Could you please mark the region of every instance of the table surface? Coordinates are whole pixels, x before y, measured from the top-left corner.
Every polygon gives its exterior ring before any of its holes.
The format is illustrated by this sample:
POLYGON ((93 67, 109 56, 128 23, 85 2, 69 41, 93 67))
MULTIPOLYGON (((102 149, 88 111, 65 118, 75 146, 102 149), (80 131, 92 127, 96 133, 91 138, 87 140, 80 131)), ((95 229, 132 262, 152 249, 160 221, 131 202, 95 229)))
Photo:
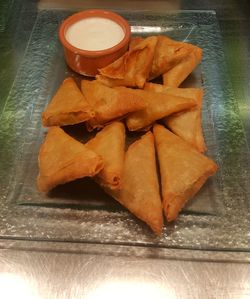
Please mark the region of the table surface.
MULTIPOLYGON (((145 258, 122 254, 114 256, 111 252, 96 252, 91 254, 82 252, 59 252, 56 248, 50 251, 41 249, 37 250, 27 244, 16 249, 11 249, 11 244, 4 239, 0 243, 0 290, 1 298, 137 298, 250 298, 250 268, 248 263, 235 262, 231 262, 229 256, 228 261, 214 262, 212 257, 195 261, 181 259, 181 253, 174 258, 145 258)), ((68 1, 62 0, 20 1, 0 1, 0 11, 7 11, 0 18, 0 34, 12 26, 17 15, 22 25, 26 35, 13 37, 18 45, 18 52, 13 54, 7 45, 1 44, 0 80, 1 84, 0 93, 0 113, 13 82, 32 28, 25 27, 25 20, 32 17, 35 21, 35 16, 38 9, 51 8, 86 8, 129 9, 159 11, 186 9, 207 9, 216 11, 222 34, 225 57, 234 93, 237 99, 248 144, 250 140, 249 103, 250 97, 250 37, 249 33, 250 23, 250 8, 249 1, 217 0, 195 1, 158 1, 109 1, 68 1), (11 64, 8 59, 3 59, 4 55, 8 58, 11 52, 12 57, 11 64), (237 46, 232 47, 232 43, 237 46)), ((17 30, 11 30, 12 34, 18 34, 17 30)))

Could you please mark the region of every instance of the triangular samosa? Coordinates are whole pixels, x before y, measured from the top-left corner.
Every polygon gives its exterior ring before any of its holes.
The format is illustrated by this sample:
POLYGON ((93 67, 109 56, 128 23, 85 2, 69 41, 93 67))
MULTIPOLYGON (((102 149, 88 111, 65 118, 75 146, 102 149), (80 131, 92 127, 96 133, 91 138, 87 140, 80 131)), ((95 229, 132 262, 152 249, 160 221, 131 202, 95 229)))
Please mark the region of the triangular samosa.
POLYGON ((192 47, 194 48, 190 48, 189 54, 180 61, 180 62, 163 74, 163 84, 167 86, 176 87, 178 87, 188 76, 196 67, 200 62, 202 58, 202 49, 198 47, 194 46, 192 47))
POLYGON ((96 78, 106 85, 111 87, 116 86, 122 86, 137 87, 142 88, 146 81, 149 76, 149 73, 151 69, 155 48, 157 41, 157 36, 152 36, 141 40, 137 45, 133 46, 121 57, 117 60, 111 64, 99 70, 100 75, 97 75, 96 78))
POLYGON ((69 77, 70 78, 65 79, 48 105, 46 109, 42 115, 42 122, 43 126, 47 127, 52 126, 60 126, 71 125, 79 123, 88 120, 94 116, 94 112, 79 89, 73 78, 69 77))
MULTIPOLYGON (((177 65, 182 61, 188 58, 191 52, 196 52, 198 47, 194 45, 184 42, 177 41, 163 35, 158 35, 154 53, 151 70, 147 79, 151 80, 165 73, 177 65)), ((138 44, 142 42, 143 38, 139 37, 134 37, 136 38, 132 38, 129 46, 129 50, 135 48, 138 44)))
POLYGON ((185 203, 197 193, 209 177, 217 171, 217 167, 216 163, 207 157, 200 153, 186 142, 176 135, 160 125, 155 125, 153 130, 160 169, 164 213, 168 221, 172 221, 175 220, 185 203))
POLYGON ((171 115, 163 119, 163 121, 166 125, 173 132, 195 147, 198 151, 202 152, 206 152, 206 147, 204 139, 202 130, 201 117, 201 111, 203 92, 202 88, 179 88, 169 87, 160 84, 146 83, 144 89, 147 90, 151 90, 157 92, 161 92, 187 98, 195 99, 197 106, 187 110, 177 113, 171 115))
POLYGON ((137 90, 131 90, 134 94, 139 96, 143 98, 146 104, 145 108, 135 112, 129 114, 126 120, 127 127, 131 131, 141 130, 142 129, 147 128, 151 125, 157 120, 169 115, 192 107, 196 105, 196 101, 192 99, 188 98, 183 98, 174 96, 169 94, 159 93, 155 92, 136 89, 137 90))
POLYGON ((96 175, 103 167, 103 162, 101 157, 67 134, 59 127, 51 127, 48 131, 46 138, 40 149, 38 161, 39 161, 39 173, 37 183, 39 191, 43 192, 47 192, 51 189, 60 184, 63 184, 74 180, 80 178, 88 176, 91 177, 96 175))
POLYGON ((159 190, 159 186, 156 168, 156 164, 154 142, 154 138, 152 133, 148 132, 139 139, 130 145, 125 155, 122 188, 121 190, 114 190, 106 189, 104 190, 113 197, 137 217, 149 225, 156 234, 160 234, 163 226, 162 205, 159 190))
POLYGON ((98 173, 96 177, 96 181, 101 185, 105 186, 111 189, 118 189, 121 187, 123 166, 124 162, 125 150, 125 128, 123 123, 119 122, 114 122, 109 125, 105 126, 101 131, 97 133, 95 137, 87 142, 85 146, 95 152, 103 158, 104 166, 102 170, 98 173))
POLYGON ((150 74, 150 79, 154 79, 160 75, 165 73, 179 63, 181 60, 189 55, 190 51, 194 46, 190 44, 182 42, 176 41, 166 36, 160 35, 161 36, 157 36, 157 44, 156 44, 152 67, 150 74))
POLYGON ((128 113, 139 110, 144 108, 145 106, 144 100, 138 95, 132 93, 130 89, 123 87, 109 88, 111 87, 106 86, 95 80, 94 81, 82 80, 81 85, 82 91, 86 98, 88 102, 93 108, 95 112, 95 117, 90 120, 87 124, 88 128, 90 131, 95 128, 101 128, 107 123, 113 120, 120 119, 128 114, 128 113))

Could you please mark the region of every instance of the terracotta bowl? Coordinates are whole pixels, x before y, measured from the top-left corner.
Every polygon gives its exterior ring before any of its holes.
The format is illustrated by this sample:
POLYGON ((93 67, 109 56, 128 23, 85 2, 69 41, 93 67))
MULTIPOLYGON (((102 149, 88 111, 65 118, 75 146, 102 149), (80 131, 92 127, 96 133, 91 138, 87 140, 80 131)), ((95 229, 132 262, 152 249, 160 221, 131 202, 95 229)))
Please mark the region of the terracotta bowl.
POLYGON ((98 69, 106 66, 114 61, 124 54, 127 50, 130 39, 131 33, 130 27, 128 23, 124 18, 117 14, 113 12, 104 10, 94 9, 82 11, 72 15, 63 21, 60 27, 59 32, 59 38, 62 45, 64 49, 65 59, 68 66, 76 72, 83 75, 90 76, 94 76, 98 73, 98 69), (112 47, 107 49, 102 50, 94 51, 85 50, 77 48, 68 42, 65 37, 67 31, 70 26, 76 22, 86 18, 90 18, 93 17, 97 17, 106 18, 111 20, 117 23, 124 31, 124 37, 119 43, 112 47))

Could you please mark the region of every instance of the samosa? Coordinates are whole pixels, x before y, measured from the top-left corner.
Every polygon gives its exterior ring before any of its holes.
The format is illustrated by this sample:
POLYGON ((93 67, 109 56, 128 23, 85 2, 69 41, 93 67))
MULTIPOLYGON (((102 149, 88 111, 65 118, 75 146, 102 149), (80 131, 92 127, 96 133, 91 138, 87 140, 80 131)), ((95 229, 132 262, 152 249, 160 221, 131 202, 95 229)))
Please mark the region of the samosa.
POLYGON ((59 127, 51 127, 48 131, 46 138, 40 149, 38 160, 39 162, 39 173, 37 183, 39 191, 43 192, 47 192, 59 184, 63 184, 74 180, 80 178, 88 176, 89 177, 95 176, 103 167, 103 161, 101 157, 91 150, 67 134, 59 127))
POLYGON ((176 135, 160 125, 156 124, 153 129, 157 154, 160 168, 163 203, 163 207, 165 215, 168 221, 172 221, 175 220, 185 203, 197 193, 209 177, 213 175, 217 170, 218 167, 214 161, 200 153, 186 142, 176 135))
MULTIPOLYGON (((189 57, 191 52, 195 52, 198 47, 194 45, 184 42, 174 40, 166 36, 162 35, 158 35, 156 44, 153 58, 152 65, 147 81, 155 78, 165 73, 171 69, 176 66, 181 62, 189 57)), ((140 43, 144 40, 140 37, 132 38, 128 49, 133 49, 140 43)))
POLYGON ((144 108, 146 104, 141 96, 138 95, 131 92, 131 90, 124 87, 111 88, 102 84, 98 81, 95 80, 91 81, 86 80, 82 80, 81 85, 82 91, 88 102, 95 111, 95 116, 91 120, 87 122, 87 126, 89 131, 93 130, 95 128, 101 128, 107 123, 114 120, 121 119, 127 115, 128 113, 136 111, 144 108))
POLYGON ((202 49, 196 46, 194 46, 189 48, 189 54, 185 57, 178 63, 166 72, 163 75, 163 84, 167 86, 176 87, 178 87, 188 76, 197 66, 201 61, 202 57, 202 49))
POLYGON ((85 145, 88 148, 92 150, 102 157, 104 164, 103 169, 99 172, 95 178, 98 183, 111 189, 120 189, 122 181, 122 174, 124 161, 125 151, 125 128, 123 122, 112 122, 112 123, 104 127, 101 131, 97 133, 95 137, 88 141, 85 145))
POLYGON ((70 78, 65 79, 48 105, 46 109, 42 114, 42 122, 43 126, 47 127, 54 126, 61 126, 77 124, 85 121, 90 119, 95 116, 93 110, 79 89, 73 78, 69 77, 70 78))
POLYGON ((117 60, 111 64, 99 70, 100 74, 96 76, 96 79, 100 81, 104 84, 111 87, 118 86, 123 86, 143 88, 151 70, 154 53, 157 40, 157 36, 150 36, 140 41, 134 46, 130 47, 128 51, 121 57, 117 60))
POLYGON ((155 92, 136 89, 137 90, 131 90, 134 94, 139 96, 143 98, 146 104, 145 108, 135 112, 129 114, 126 120, 127 127, 131 131, 141 130, 146 128, 148 129, 156 120, 160 119, 169 115, 192 107, 196 105, 196 101, 192 99, 188 98, 183 98, 174 96, 170 94, 159 93, 155 92))
POLYGON ((163 119, 163 121, 170 130, 176 134, 195 147, 198 151, 202 153, 206 151, 206 147, 202 131, 201 114, 203 91, 203 89, 199 88, 180 88, 168 87, 164 85, 151 83, 146 83, 144 89, 153 91, 157 92, 161 92, 187 98, 190 98, 195 100, 197 104, 196 106, 181 112, 173 114, 163 119))
POLYGON ((157 38, 157 44, 156 44, 152 67, 150 74, 150 80, 155 78, 165 73, 177 65, 183 59, 188 56, 190 52, 195 46, 191 44, 186 43, 174 40, 166 36, 160 35, 157 38))
POLYGON ((154 142, 154 138, 152 133, 148 132, 139 139, 130 145, 125 155, 122 186, 121 190, 111 190, 106 188, 105 191, 113 197, 137 217, 149 225, 156 234, 160 234, 162 229, 163 224, 162 207, 156 168, 156 164, 154 142))

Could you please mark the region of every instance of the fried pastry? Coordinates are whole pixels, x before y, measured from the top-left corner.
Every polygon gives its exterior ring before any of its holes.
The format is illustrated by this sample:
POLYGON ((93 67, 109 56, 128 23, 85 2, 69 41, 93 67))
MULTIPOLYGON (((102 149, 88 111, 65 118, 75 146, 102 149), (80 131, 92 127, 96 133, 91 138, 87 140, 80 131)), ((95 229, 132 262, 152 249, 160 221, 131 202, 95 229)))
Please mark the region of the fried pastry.
POLYGON ((111 189, 120 189, 122 180, 122 174, 124 161, 125 151, 125 128, 123 123, 119 122, 114 122, 109 125, 105 126, 101 131, 96 134, 96 136, 85 144, 86 147, 92 150, 102 157, 104 164, 103 169, 99 172, 95 178, 100 185, 105 186, 111 189))
POLYGON ((111 88, 102 84, 98 81, 94 80, 95 81, 82 80, 81 85, 82 91, 86 98, 88 102, 93 108, 95 112, 95 116, 87 122, 87 126, 89 131, 93 130, 95 128, 101 128, 107 123, 113 120, 120 119, 125 116, 130 112, 136 111, 144 108, 145 104, 144 100, 138 95, 131 92, 131 90, 124 87, 111 88))
POLYGON ((156 44, 154 56, 151 70, 149 79, 151 80, 165 73, 169 70, 175 66, 184 58, 188 56, 193 45, 187 43, 176 41, 166 36, 160 35, 161 36, 157 36, 157 44, 156 44))
POLYGON ((156 164, 154 142, 154 138, 152 133, 148 132, 139 139, 130 145, 125 155, 122 187, 121 190, 114 190, 106 189, 104 190, 113 197, 137 217, 149 225, 156 234, 160 234, 163 226, 162 205, 159 190, 159 186, 156 169, 156 164))
POLYGON ((170 130, 195 147, 198 151, 202 153, 206 151, 206 147, 204 139, 202 130, 201 117, 201 108, 202 104, 203 90, 199 88, 177 88, 169 87, 160 84, 146 83, 144 89, 147 90, 151 90, 157 92, 161 92, 187 98, 190 98, 195 100, 197 104, 196 106, 190 109, 177 113, 171 115, 163 119, 163 121, 170 130))
POLYGON ((91 177, 96 175, 103 167, 103 163, 102 158, 93 151, 89 149, 81 143, 77 141, 64 132, 60 127, 51 127, 48 131, 46 138, 40 149, 38 161, 39 161, 39 174, 37 180, 38 189, 42 192, 47 192, 59 184, 63 184, 74 180, 80 178, 88 176, 91 177))
POLYGON ((79 123, 88 120, 94 116, 94 111, 88 103, 77 86, 73 78, 69 77, 70 78, 65 79, 50 102, 45 110, 42 114, 42 122, 43 126, 47 127, 54 126, 60 126, 71 125, 79 123))
POLYGON ((160 125, 156 124, 153 129, 153 131, 155 138, 156 149, 159 162, 161 178, 161 183, 163 202, 163 207, 165 215, 168 221, 172 221, 175 220, 185 203, 197 193, 209 177, 215 173, 218 167, 212 160, 200 153, 186 142, 179 137, 160 125))
POLYGON ((202 57, 202 49, 193 45, 191 46, 189 50, 189 54, 185 57, 177 64, 165 73, 163 75, 163 84, 167 86, 176 87, 178 87, 188 76, 196 67, 201 61, 202 57))
MULTIPOLYGON (((157 43, 156 43, 152 65, 147 81, 155 78, 165 73, 174 67, 178 65, 178 63, 182 62, 190 56, 190 52, 195 52, 195 54, 198 47, 191 44, 174 40, 166 36, 162 35, 157 36, 157 43)), ((132 38, 129 47, 131 49, 135 48, 138 44, 142 42, 143 38, 139 37, 134 37, 136 38, 132 38)))
POLYGON ((121 86, 136 87, 143 88, 146 81, 149 76, 149 73, 151 69, 155 48, 157 41, 157 36, 152 36, 147 38, 143 39, 134 46, 130 47, 129 51, 128 51, 121 57, 117 60, 111 64, 99 70, 100 74, 96 76, 96 79, 108 86, 112 87, 117 86, 121 86))
POLYGON ((138 90, 131 90, 134 94, 139 96, 143 98, 146 104, 145 108, 135 112, 130 113, 126 119, 127 126, 130 131, 134 131, 143 129, 148 128, 157 120, 167 116, 168 115, 190 108, 196 105, 196 101, 192 99, 188 98, 184 98, 173 96, 173 95, 142 90, 136 89, 138 90))

